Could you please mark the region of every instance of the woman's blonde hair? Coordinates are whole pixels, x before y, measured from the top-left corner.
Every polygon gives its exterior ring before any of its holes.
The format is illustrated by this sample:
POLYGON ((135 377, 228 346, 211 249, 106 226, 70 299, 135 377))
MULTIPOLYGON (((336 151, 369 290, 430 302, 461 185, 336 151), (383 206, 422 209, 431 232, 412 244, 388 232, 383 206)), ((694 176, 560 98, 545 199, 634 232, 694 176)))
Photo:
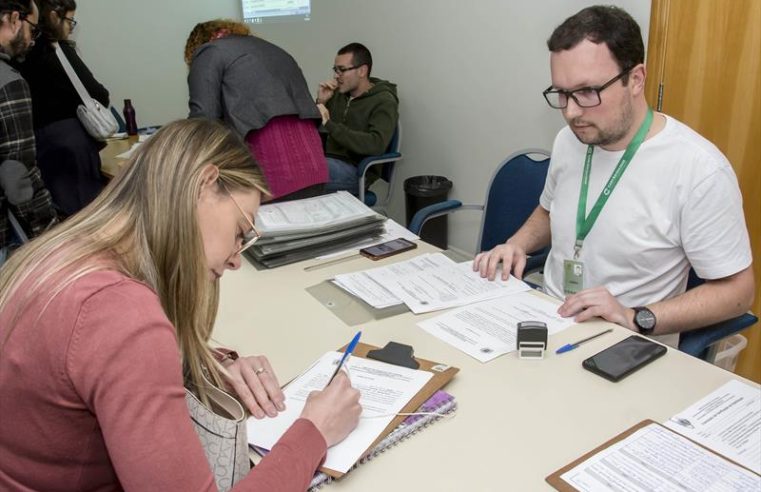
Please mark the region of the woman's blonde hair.
POLYGON ((221 33, 225 36, 230 35, 236 35, 247 36, 252 34, 249 28, 242 22, 226 19, 217 19, 197 24, 192 30, 186 42, 184 53, 184 58, 187 65, 190 66, 193 55, 197 48, 203 44, 210 42, 213 38, 221 33))
POLYGON ((19 249, 0 270, 0 313, 7 314, 8 325, 0 328, 0 353, 19 319, 32 301, 43 299, 47 304, 66 287, 86 274, 100 270, 116 270, 149 286, 156 292, 165 313, 176 329, 186 384, 195 388, 205 398, 203 375, 219 386, 221 367, 215 360, 208 344, 218 308, 218 282, 210 281, 197 214, 197 206, 202 183, 202 170, 210 163, 218 168, 218 184, 230 190, 257 190, 267 193, 262 174, 245 145, 235 133, 218 122, 202 119, 175 121, 163 127, 137 150, 121 172, 90 205, 58 226, 19 249))

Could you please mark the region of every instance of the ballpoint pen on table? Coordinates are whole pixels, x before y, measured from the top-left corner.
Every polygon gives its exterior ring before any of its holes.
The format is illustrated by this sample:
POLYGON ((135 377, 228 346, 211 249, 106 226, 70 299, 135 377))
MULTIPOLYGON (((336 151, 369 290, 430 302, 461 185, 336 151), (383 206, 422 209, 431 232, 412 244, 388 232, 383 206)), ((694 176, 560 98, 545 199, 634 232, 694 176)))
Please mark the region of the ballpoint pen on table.
POLYGON ((556 350, 556 354, 558 354, 570 351, 576 348, 580 345, 596 338, 605 334, 609 333, 614 330, 611 328, 591 336, 578 341, 574 343, 567 344, 561 347, 556 350))
POLYGON ((334 372, 328 382, 328 386, 336 376, 355 348, 359 340, 361 335, 361 331, 358 331, 347 347, 334 372))

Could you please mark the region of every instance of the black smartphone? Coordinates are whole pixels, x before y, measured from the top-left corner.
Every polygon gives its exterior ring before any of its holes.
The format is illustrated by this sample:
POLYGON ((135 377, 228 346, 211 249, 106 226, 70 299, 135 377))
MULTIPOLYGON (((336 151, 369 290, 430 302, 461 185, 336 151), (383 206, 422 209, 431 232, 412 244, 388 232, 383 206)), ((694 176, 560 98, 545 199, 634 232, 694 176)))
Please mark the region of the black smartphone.
POLYGON ((401 238, 358 250, 360 254, 373 260, 378 260, 406 251, 417 248, 417 244, 408 240, 401 238))
POLYGON ((586 369, 611 381, 617 382, 644 366, 664 355, 667 351, 666 347, 642 337, 633 335, 611 346, 583 361, 582 365, 586 369))

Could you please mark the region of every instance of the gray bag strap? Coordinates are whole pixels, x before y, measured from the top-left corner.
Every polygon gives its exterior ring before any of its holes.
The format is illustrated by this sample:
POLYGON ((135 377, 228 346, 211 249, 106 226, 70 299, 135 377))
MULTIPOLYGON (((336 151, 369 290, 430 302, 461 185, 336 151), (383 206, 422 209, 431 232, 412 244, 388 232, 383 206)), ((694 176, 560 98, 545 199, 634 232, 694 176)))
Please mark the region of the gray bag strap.
POLYGON ((59 60, 69 78, 80 97, 84 105, 89 107, 92 103, 92 98, 87 91, 60 47, 58 42, 54 42, 53 45, 59 60))

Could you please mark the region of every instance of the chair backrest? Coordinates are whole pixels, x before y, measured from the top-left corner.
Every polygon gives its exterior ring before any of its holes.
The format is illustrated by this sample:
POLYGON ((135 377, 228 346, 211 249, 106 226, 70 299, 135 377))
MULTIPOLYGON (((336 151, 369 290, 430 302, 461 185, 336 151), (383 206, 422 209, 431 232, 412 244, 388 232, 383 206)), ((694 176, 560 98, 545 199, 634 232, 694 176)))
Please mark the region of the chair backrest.
POLYGON ((367 205, 385 214, 385 210, 391 202, 395 186, 393 179, 396 171, 396 164, 401 158, 400 150, 402 133, 401 126, 401 122, 397 120, 397 124, 388 146, 384 154, 376 156, 369 156, 361 161, 358 168, 359 180, 359 198, 367 205), (367 170, 372 167, 375 168, 373 172, 377 173, 388 184, 385 198, 379 202, 379 197, 372 191, 367 188, 365 177, 367 170))
MULTIPOLYGON (((394 153, 399 152, 401 144, 401 123, 398 121, 396 127, 388 146, 386 153, 394 153)), ((382 164, 381 167, 380 177, 388 183, 391 183, 395 169, 396 162, 392 162, 390 163, 382 164)))
POLYGON ((111 112, 115 118, 117 122, 118 126, 117 132, 122 133, 126 132, 126 124, 124 120, 118 111, 112 106, 111 105, 110 110, 111 112))
MULTIPOLYGON (((753 313, 745 313, 737 317, 727 320, 702 328, 681 333, 679 343, 679 348, 681 351, 707 361, 712 362, 715 355, 715 349, 711 349, 716 342, 740 332, 754 325, 759 320, 753 313)), ((690 268, 687 285, 687 290, 694 288, 705 282, 700 278, 692 268, 690 268)))
POLYGON ((501 163, 493 176, 489 185, 487 198, 485 202, 480 235, 480 251, 490 250, 495 246, 502 243, 520 228, 539 203, 539 198, 544 186, 548 170, 550 157, 548 152, 538 149, 526 149, 510 155, 501 163), (537 156, 538 160, 530 156, 537 156))

